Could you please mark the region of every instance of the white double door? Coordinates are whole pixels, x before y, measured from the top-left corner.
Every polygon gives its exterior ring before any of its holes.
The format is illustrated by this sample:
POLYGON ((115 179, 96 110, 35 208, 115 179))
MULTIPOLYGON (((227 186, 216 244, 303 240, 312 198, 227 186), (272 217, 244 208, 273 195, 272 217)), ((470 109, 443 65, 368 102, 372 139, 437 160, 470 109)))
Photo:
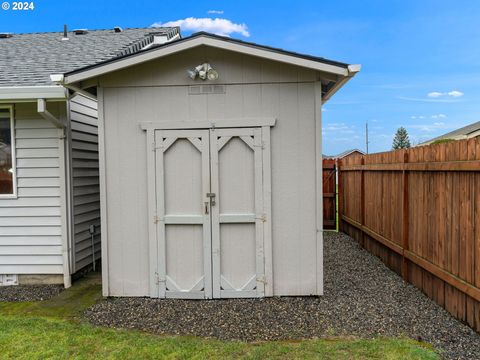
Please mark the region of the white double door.
POLYGON ((264 228, 265 218, 263 188, 263 177, 265 170, 263 162, 262 128, 237 128, 231 129, 181 130, 155 130, 156 226, 158 245, 158 297, 192 298, 264 297, 265 285, 264 228))

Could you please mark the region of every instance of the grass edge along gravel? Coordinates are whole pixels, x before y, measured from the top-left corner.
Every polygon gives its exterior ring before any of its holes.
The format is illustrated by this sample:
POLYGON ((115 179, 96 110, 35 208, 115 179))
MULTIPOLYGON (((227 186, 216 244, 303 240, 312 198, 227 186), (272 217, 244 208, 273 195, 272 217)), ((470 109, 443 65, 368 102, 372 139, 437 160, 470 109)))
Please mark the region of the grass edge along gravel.
POLYGON ((293 341, 248 342, 232 341, 224 341, 187 336, 166 336, 150 334, 134 330, 110 329, 91 325, 82 320, 82 315, 85 310, 102 299, 98 276, 79 280, 75 285, 49 300, 33 302, 0 302, 0 359, 91 359, 95 358, 116 359, 213 359, 236 358, 256 359, 275 358, 289 359, 306 358, 341 359, 439 359, 431 346, 404 338, 387 338, 363 339, 350 337, 293 341))
POLYGON ((107 329, 84 323, 76 323, 54 318, 6 315, 0 317, 0 346, 2 359, 41 359, 45 358, 60 359, 89 359, 94 358, 117 359, 213 359, 236 358, 254 359, 277 358, 287 359, 308 358, 335 359, 439 359, 430 347, 410 339, 390 338, 363 339, 347 338, 320 339, 297 341, 280 341, 249 343, 237 341, 223 341, 183 336, 161 336, 130 330, 107 329))

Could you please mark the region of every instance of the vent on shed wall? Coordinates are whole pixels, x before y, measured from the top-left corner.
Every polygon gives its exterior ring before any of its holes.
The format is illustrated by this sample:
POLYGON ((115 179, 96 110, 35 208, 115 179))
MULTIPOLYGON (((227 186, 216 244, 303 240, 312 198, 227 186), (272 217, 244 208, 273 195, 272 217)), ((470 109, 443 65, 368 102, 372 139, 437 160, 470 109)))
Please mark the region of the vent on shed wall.
POLYGON ((0 274, 0 286, 7 286, 18 285, 18 276, 15 274, 0 274))
POLYGON ((224 94, 226 91, 225 85, 191 85, 193 86, 189 86, 189 95, 214 94, 224 94))

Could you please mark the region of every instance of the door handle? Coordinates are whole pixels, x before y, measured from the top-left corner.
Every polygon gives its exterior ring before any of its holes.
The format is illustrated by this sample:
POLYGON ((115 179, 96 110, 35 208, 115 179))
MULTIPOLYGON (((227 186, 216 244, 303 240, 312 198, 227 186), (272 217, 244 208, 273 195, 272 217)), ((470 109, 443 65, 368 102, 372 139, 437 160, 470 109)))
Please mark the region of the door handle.
POLYGON ((214 193, 206 193, 206 197, 211 199, 210 200, 211 206, 215 206, 216 204, 215 197, 216 199, 216 194, 214 193))
POLYGON ((209 214, 208 207, 208 202, 205 202, 205 214, 208 215, 209 214))

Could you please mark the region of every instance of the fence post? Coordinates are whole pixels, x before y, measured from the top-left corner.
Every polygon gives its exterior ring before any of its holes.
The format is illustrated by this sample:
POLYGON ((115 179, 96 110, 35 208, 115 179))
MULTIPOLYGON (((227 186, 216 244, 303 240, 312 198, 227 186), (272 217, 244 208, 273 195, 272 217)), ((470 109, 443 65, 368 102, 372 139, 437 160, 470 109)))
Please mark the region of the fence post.
POLYGON ((337 186, 338 207, 337 211, 338 221, 338 230, 339 232, 343 232, 342 220, 343 208, 343 177, 341 169, 342 161, 341 159, 337 159, 336 162, 338 175, 337 180, 338 181, 337 186))
POLYGON ((363 167, 365 164, 365 157, 366 156, 362 155, 361 164, 362 166, 360 172, 361 170, 361 185, 360 183, 361 189, 361 211, 360 222, 362 227, 361 238, 361 243, 362 247, 365 247, 365 233, 363 230, 363 226, 365 226, 365 172, 363 167))
MULTIPOLYGON (((408 261, 405 256, 405 252, 409 250, 409 170, 408 172, 404 166, 402 173, 402 188, 403 192, 402 207, 402 246, 403 250, 402 257, 402 276, 405 281, 409 282, 408 261)), ((403 158, 403 163, 406 164, 409 162, 408 151, 409 150, 405 150, 403 158)))

